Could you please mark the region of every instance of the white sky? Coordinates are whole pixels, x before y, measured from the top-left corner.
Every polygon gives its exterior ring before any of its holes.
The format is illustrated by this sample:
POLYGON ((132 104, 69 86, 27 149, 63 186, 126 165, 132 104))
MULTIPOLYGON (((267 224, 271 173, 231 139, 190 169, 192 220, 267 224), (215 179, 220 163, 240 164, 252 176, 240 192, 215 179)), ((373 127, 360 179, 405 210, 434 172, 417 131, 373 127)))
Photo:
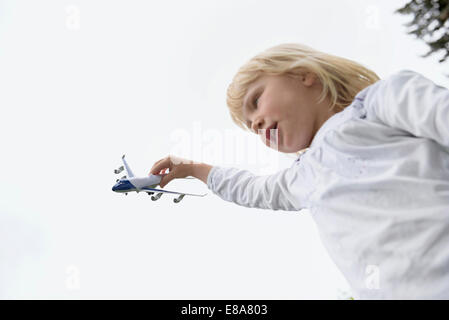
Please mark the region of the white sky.
POLYGON ((408 35, 403 24, 411 19, 392 12, 408 1, 358 1, 260 1, 237 0, 217 1, 75 1, 0 1, 0 105, 1 109, 0 144, 1 148, 0 219, 0 298, 36 298, 83 299, 98 298, 176 299, 336 299, 349 292, 348 286, 322 246, 317 230, 307 210, 295 213, 244 208, 224 201, 212 194, 202 182, 195 180, 173 181, 165 189, 210 193, 204 198, 186 198, 179 204, 173 204, 171 195, 154 202, 145 194, 118 195, 110 190, 116 178, 112 171, 119 166, 123 152, 136 174, 146 175, 154 162, 170 153, 213 164, 247 168, 257 173, 273 173, 292 164, 294 157, 269 150, 256 138, 238 128, 231 120, 225 101, 226 88, 240 65, 264 49, 285 42, 300 42, 322 51, 359 61, 383 77, 402 69, 412 69, 445 86, 449 84, 436 57, 420 58, 428 50, 424 44, 408 35))

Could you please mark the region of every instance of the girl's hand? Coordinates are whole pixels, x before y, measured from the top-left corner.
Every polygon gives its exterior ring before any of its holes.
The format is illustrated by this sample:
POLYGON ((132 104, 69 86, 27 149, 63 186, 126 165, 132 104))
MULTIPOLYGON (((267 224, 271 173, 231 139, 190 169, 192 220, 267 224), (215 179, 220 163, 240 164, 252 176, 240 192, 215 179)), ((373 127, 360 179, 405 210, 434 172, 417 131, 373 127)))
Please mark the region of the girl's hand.
POLYGON ((170 155, 156 162, 153 166, 150 171, 151 174, 160 174, 167 169, 169 169, 169 173, 164 175, 163 176, 159 185, 162 189, 166 185, 172 180, 178 178, 184 178, 193 175, 193 161, 170 155))

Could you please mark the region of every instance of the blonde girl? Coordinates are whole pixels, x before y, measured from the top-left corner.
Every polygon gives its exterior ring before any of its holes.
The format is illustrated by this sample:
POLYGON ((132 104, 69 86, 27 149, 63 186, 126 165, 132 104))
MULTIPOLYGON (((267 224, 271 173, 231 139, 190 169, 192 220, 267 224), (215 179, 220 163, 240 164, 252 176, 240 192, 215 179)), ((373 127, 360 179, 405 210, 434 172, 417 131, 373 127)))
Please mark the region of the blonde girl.
POLYGON ((275 210, 298 211, 308 208, 316 223, 322 240, 331 257, 348 281, 357 299, 449 299, 449 90, 410 70, 402 70, 382 80, 372 71, 353 61, 321 52, 301 44, 289 43, 270 48, 252 58, 238 70, 227 90, 227 102, 232 120, 240 127, 258 134, 266 145, 284 153, 297 153, 298 157, 291 166, 271 175, 257 176, 246 170, 195 163, 177 157, 169 156, 154 163, 151 172, 157 174, 169 167, 170 173, 163 176, 160 186, 164 186, 173 179, 191 175, 201 180, 219 197, 242 206, 275 210))

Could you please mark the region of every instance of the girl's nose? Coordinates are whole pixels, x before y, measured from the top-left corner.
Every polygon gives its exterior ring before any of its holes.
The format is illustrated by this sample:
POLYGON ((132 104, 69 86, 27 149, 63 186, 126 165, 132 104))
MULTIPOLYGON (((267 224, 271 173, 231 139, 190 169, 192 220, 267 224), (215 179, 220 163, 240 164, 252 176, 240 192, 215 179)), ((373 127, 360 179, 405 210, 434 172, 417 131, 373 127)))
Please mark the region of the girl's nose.
POLYGON ((252 129, 256 134, 258 134, 258 130, 262 128, 262 125, 263 123, 261 119, 257 119, 253 122, 252 129))

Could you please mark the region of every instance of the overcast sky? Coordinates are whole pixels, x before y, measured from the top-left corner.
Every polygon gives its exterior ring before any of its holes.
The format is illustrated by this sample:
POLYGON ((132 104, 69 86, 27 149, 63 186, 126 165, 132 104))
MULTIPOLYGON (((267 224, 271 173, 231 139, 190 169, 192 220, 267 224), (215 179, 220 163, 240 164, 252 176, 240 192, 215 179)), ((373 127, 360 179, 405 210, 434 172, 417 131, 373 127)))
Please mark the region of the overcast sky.
POLYGON ((398 0, 294 1, 276 0, 178 1, 32 0, 26 1, 0 1, 0 106, 1 110, 0 143, 1 148, 0 219, 0 298, 78 299, 104 298, 169 299, 337 299, 351 294, 347 284, 321 244, 318 231, 308 211, 290 212, 250 209, 226 202, 214 195, 198 180, 173 181, 164 188, 189 192, 210 192, 205 198, 186 198, 176 205, 167 194, 154 203, 146 194, 119 195, 110 190, 116 178, 112 171, 120 165, 124 153, 135 174, 146 175, 154 162, 171 153, 215 165, 224 165, 250 169, 257 174, 269 174, 291 165, 294 157, 267 149, 257 138, 241 130, 231 121, 225 100, 226 89, 237 69, 251 57, 269 47, 286 42, 299 42, 325 52, 355 60, 377 72, 381 78, 403 69, 412 69, 445 86, 449 84, 436 57, 422 58, 428 47, 408 34, 403 24, 411 19, 392 12, 407 2, 398 0))

